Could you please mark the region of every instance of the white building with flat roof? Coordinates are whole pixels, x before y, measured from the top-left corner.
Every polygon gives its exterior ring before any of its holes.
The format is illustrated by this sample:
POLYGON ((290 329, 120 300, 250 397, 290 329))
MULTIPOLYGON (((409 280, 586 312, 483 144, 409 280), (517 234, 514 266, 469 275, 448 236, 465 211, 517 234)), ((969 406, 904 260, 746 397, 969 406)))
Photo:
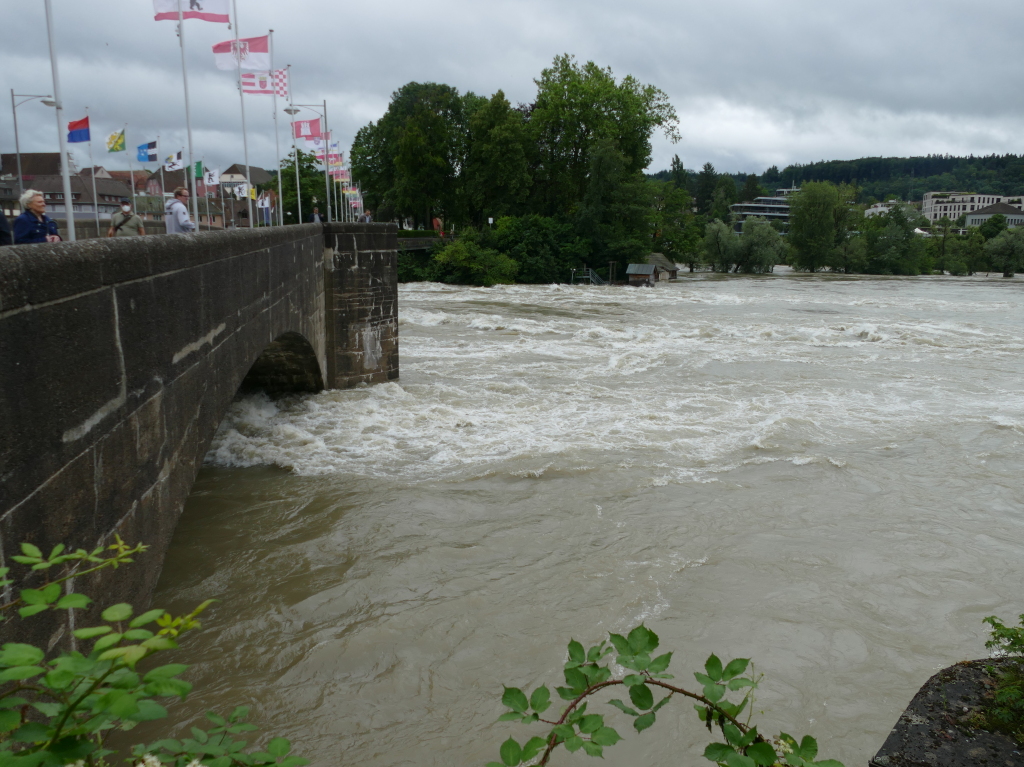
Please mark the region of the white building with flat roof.
POLYGON ((970 213, 995 204, 1006 204, 1024 212, 1024 198, 1020 195, 1002 196, 998 195, 957 192, 928 192, 923 196, 922 213, 929 221, 936 222, 944 216, 954 221, 965 213, 970 213))

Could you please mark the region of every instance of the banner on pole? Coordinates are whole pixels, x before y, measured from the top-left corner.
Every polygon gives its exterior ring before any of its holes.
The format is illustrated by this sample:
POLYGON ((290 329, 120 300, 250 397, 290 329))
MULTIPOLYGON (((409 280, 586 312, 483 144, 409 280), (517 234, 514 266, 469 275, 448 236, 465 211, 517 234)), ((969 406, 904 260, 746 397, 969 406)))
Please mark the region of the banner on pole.
POLYGON ((137 160, 140 162, 158 162, 158 141, 153 141, 143 144, 137 146, 137 160))
POLYGON ((269 36, 243 38, 238 41, 230 40, 219 43, 212 47, 217 68, 223 70, 234 70, 237 66, 244 70, 270 70, 269 36))
POLYGON ((89 118, 88 116, 80 120, 74 121, 68 123, 68 132, 67 143, 76 143, 89 142, 91 139, 89 118))
POLYGON ((293 138, 304 138, 319 137, 321 133, 321 122, 320 117, 312 120, 296 121, 292 123, 293 131, 293 138))
POLYGON ((206 168, 204 176, 204 181, 206 186, 218 186, 220 183, 220 169, 215 169, 217 170, 206 168))
POLYGON ((194 179, 201 180, 204 176, 204 172, 203 165, 202 161, 196 161, 194 164, 194 179))
POLYGON ((219 23, 230 23, 230 17, 229 0, 153 0, 155 20, 169 20, 178 21, 180 9, 182 19, 196 19, 204 21, 219 23))
POLYGON ((183 157, 183 152, 179 151, 176 155, 172 154, 167 157, 164 162, 164 169, 167 171, 172 171, 181 170, 184 168, 183 157))
POLYGON ((273 72, 242 73, 242 88, 244 93, 259 95, 276 95, 283 98, 287 98, 287 70, 277 70, 273 72))
POLYGON ((125 130, 112 133, 107 140, 107 147, 108 153, 124 152, 126 149, 125 130))

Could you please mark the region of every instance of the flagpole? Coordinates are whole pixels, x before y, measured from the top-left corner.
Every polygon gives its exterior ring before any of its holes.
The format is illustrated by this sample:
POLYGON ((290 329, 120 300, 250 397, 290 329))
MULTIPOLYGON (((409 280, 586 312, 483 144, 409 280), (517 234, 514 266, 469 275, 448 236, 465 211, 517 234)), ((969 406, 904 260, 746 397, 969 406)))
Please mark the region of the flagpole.
MULTIPOLYGON (((91 125, 90 123, 89 134, 89 148, 90 170, 91 181, 93 197, 94 217, 98 237, 100 236, 99 217, 99 210, 98 212, 99 201, 96 189, 95 172, 96 167, 94 163, 91 136, 91 125)), ((85 110, 87 121, 89 116, 88 107, 85 110)))
POLYGON ((66 223, 69 241, 76 241, 76 236, 73 211, 73 200, 68 159, 66 128, 64 121, 63 108, 52 20, 51 0, 44 0, 51 68, 54 90, 55 109, 61 158, 61 170, 66 216, 66 223))
MULTIPOLYGON (((291 125, 291 131, 293 135, 293 147, 295 166, 298 219, 297 223, 301 224, 304 223, 302 215, 301 196, 301 188, 299 168, 299 152, 296 141, 294 125, 292 121, 291 125)), ((294 112, 293 88, 290 74, 291 64, 287 65, 288 77, 288 86, 289 108, 294 112)), ((291 119, 294 120, 294 115, 290 113, 291 119)))
POLYGON ((278 201, 279 225, 283 225, 283 210, 281 204, 283 197, 283 190, 281 174, 281 164, 279 140, 279 133, 277 99, 277 88, 276 71, 274 67, 274 50, 273 39, 274 31, 272 28, 269 32, 270 74, 270 78, 273 89, 273 102, 275 137, 275 155, 277 166, 278 196, 278 201))
POLYGON ((324 125, 323 130, 327 138, 327 145, 325 148, 325 190, 327 197, 327 221, 330 222, 332 217, 331 202, 331 197, 329 185, 329 173, 330 133, 328 125, 327 116, 326 99, 323 103, 324 125))
POLYGON ((130 174, 130 185, 132 197, 132 203, 133 213, 138 214, 136 199, 136 189, 134 181, 134 171, 132 166, 131 151, 127 149, 128 145, 126 135, 127 124, 124 125, 123 135, 125 143, 125 150, 128 157, 128 161, 130 174))
POLYGON ((238 13, 237 8, 237 0, 232 0, 235 36, 234 56, 236 60, 237 85, 239 91, 241 110, 244 160, 246 169, 247 199, 247 206, 250 228, 254 227, 251 191, 252 186, 247 143, 246 118, 244 99, 244 93, 241 80, 241 56, 238 13))
POLYGON ((178 0, 178 30, 181 53, 185 103, 185 112, 188 142, 188 164, 190 170, 185 173, 185 186, 191 190, 190 195, 192 199, 192 211, 198 228, 198 206, 195 193, 196 189, 193 178, 190 188, 189 181, 189 176, 194 175, 193 168, 193 145, 192 130, 190 118, 190 105, 185 50, 185 41, 182 5, 183 0, 178 0))

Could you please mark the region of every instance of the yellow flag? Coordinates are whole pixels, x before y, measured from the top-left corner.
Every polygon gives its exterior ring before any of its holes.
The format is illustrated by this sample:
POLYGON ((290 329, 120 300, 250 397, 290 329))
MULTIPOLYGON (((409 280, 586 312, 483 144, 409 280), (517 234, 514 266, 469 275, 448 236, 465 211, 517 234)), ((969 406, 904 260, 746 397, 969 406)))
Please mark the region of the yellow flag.
POLYGON ((250 199, 255 200, 257 199, 256 191, 254 187, 250 187, 250 199))
POLYGON ((126 150, 125 130, 113 133, 108 137, 107 142, 108 153, 122 152, 126 150))

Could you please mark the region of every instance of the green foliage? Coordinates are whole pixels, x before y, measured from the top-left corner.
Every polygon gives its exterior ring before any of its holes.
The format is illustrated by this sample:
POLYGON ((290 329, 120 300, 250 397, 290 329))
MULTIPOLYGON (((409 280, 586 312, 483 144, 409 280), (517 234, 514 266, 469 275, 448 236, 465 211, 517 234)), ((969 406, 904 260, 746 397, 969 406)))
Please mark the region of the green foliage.
POLYGON ((487 767, 515 767, 521 764, 547 765, 559 745, 571 753, 581 750, 590 756, 603 757, 604 751, 624 738, 606 722, 605 715, 588 711, 593 696, 618 686, 625 687, 629 703, 615 697, 606 703, 632 719, 632 728, 639 734, 655 725, 660 710, 676 695, 696 701, 694 708, 702 724, 713 735, 716 727, 724 742, 711 743, 704 751, 705 759, 723 767, 749 767, 777 765, 796 767, 843 767, 835 760, 817 760, 817 742, 808 735, 799 741, 784 732, 769 741, 750 724, 753 696, 761 678, 746 674, 751 665, 748 659, 735 659, 726 664, 713 654, 706 661, 703 672, 694 673, 700 691, 686 689, 668 682, 674 678, 668 671, 673 653, 656 654, 660 641, 657 635, 643 624, 624 635, 610 633, 607 639, 587 649, 576 640, 570 640, 563 675, 566 685, 555 688, 560 698, 568 703, 558 713, 545 716, 551 705, 548 687, 539 687, 528 697, 521 689, 505 687, 501 703, 510 710, 500 716, 498 721, 516 721, 529 725, 543 724, 544 732, 521 745, 512 737, 499 746, 500 761, 489 762, 487 767), (608 664, 612 659, 629 673, 615 678, 608 664), (739 720, 743 712, 747 711, 746 721, 739 720))
POLYGON ((987 241, 991 240, 1007 229, 1008 224, 1005 215, 996 213, 978 227, 979 231, 985 239, 987 241))
POLYGON ((771 273, 777 263, 781 263, 785 247, 782 237, 765 219, 752 217, 743 221, 742 232, 735 254, 735 264, 734 271, 745 273, 771 273))
POLYGON ((283 209, 285 213, 285 222, 290 224, 307 222, 314 208, 313 198, 316 197, 322 214, 326 217, 326 193, 324 171, 318 168, 314 154, 293 150, 281 164, 283 201, 283 209), (296 154, 298 154, 299 170, 299 180, 301 188, 301 220, 299 215, 295 168, 296 154))
POLYGON ((998 676, 995 692, 991 701, 985 712, 987 725, 994 730, 1006 733, 1015 738, 1018 743, 1024 745, 1024 613, 1020 617, 1020 626, 1006 626, 994 615, 983 620, 991 626, 991 639, 986 642, 986 647, 996 649, 1015 660, 998 673, 992 666, 988 668, 989 673, 998 676))
POLYGON ((444 282, 489 287, 498 284, 509 284, 513 282, 519 265, 506 255, 495 250, 480 245, 474 232, 470 231, 464 234, 462 238, 443 247, 433 257, 439 279, 444 282))
MULTIPOLYGON (((72 648, 49 658, 42 648, 22 643, 6 643, 0 650, 0 767, 59 767, 74 763, 92 767, 106 764, 105 758, 115 753, 105 745, 112 732, 130 730, 141 722, 167 718, 167 711, 158 699, 185 699, 192 686, 178 677, 189 667, 177 663, 156 666, 143 673, 136 668, 141 661, 178 647, 176 640, 182 633, 201 627, 198 617, 213 600, 207 600, 187 615, 177 616, 156 608, 135 616, 131 604, 110 605, 100 613, 101 624, 74 629, 72 648)), ((70 590, 74 580, 106 568, 118 568, 146 549, 142 544, 130 548, 117 536, 114 544, 88 552, 82 549, 67 553, 60 544, 47 557, 33 544, 22 543, 22 554, 11 559, 45 575, 41 587, 21 589, 17 598, 2 606, 4 620, 16 608, 22 620, 52 610, 86 610, 93 602, 87 596, 70 590)), ((271 740, 266 751, 246 750, 247 742, 232 737, 257 728, 245 722, 247 708, 238 708, 226 719, 210 712, 211 729, 192 728, 193 738, 135 745, 132 753, 150 767, 169 765, 184 767, 199 759, 207 767, 262 766, 301 767, 309 761, 289 754, 292 747, 284 737, 271 740)), ((9 568, 0 568, 0 587, 13 586, 9 568)))
POLYGON ((717 219, 706 225, 703 243, 703 254, 705 263, 711 266, 714 271, 729 272, 736 260, 740 247, 739 240, 733 232, 730 226, 717 219))
POLYGON ((1017 227, 1003 230, 985 243, 984 250, 993 268, 1002 273, 1004 277, 1012 277, 1017 272, 1024 270, 1024 229, 1017 227))
POLYGON ((573 268, 580 268, 589 250, 587 243, 578 236, 570 223, 566 220, 535 215, 520 217, 504 217, 497 220, 494 230, 486 233, 485 243, 518 262, 517 281, 523 283, 540 283, 567 282, 573 268))
POLYGON ((835 249, 841 245, 849 235, 851 219, 850 201, 856 198, 856 190, 846 185, 837 186, 827 182, 811 182, 804 185, 799 193, 795 194, 791 203, 789 240, 793 248, 793 266, 798 269, 812 272, 821 270, 826 266, 835 249))

